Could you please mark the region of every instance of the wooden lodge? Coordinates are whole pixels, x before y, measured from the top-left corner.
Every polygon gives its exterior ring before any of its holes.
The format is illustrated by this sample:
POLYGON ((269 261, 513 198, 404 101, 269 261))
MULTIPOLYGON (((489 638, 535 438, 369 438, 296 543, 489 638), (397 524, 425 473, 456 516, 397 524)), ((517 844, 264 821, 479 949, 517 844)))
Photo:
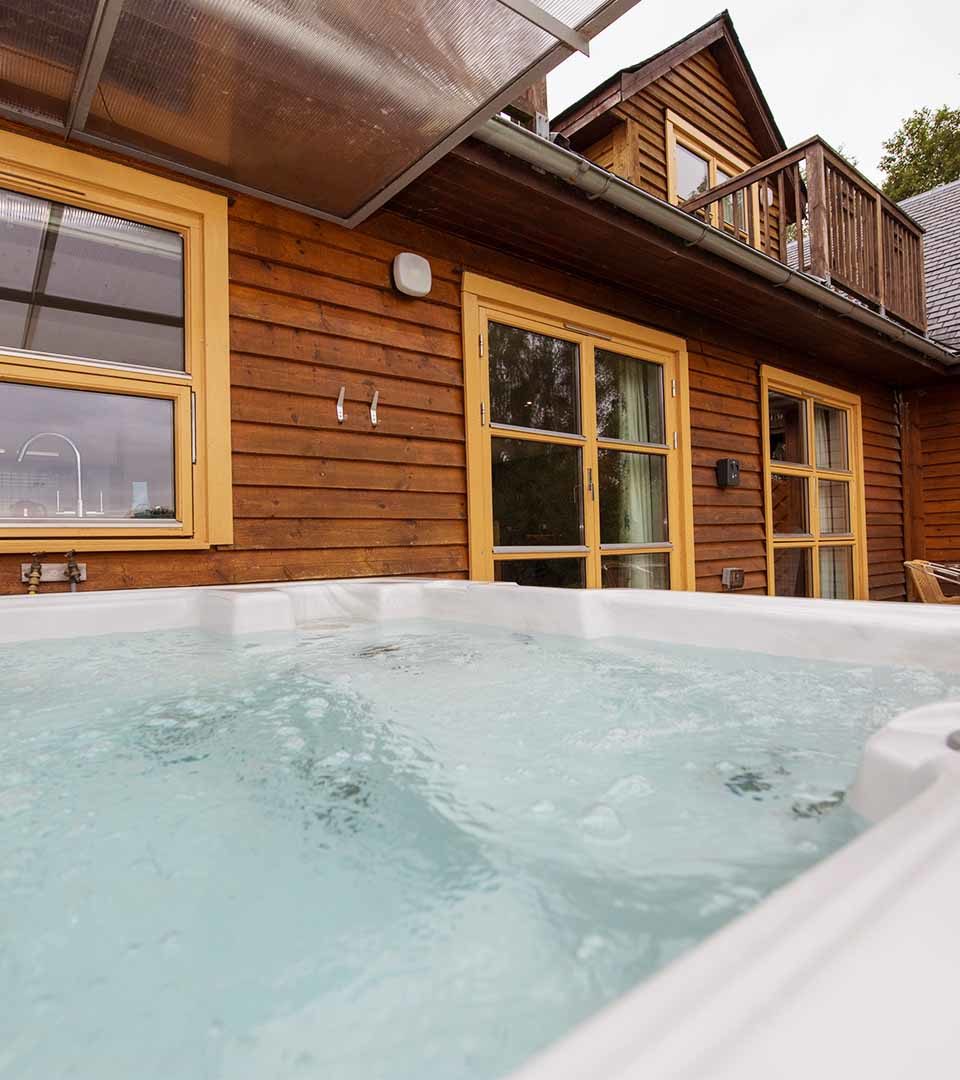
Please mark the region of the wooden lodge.
POLYGON ((8 278, 0 288, 0 372, 0 591, 21 592, 24 562, 62 562, 68 549, 86 566, 85 590, 370 576, 434 576, 577 587, 646 587, 904 601, 906 558, 960 559, 958 455, 940 461, 960 416, 954 352, 927 332, 922 227, 818 138, 787 148, 726 14, 656 56, 615 76, 555 119, 550 139, 500 118, 448 151, 352 228, 164 164, 157 155, 127 156, 101 140, 75 143, 6 111, 0 138, 6 205, 0 205, 8 278), (402 275, 430 267, 429 289, 413 296, 402 275), (922 522, 936 491, 936 543, 922 522))

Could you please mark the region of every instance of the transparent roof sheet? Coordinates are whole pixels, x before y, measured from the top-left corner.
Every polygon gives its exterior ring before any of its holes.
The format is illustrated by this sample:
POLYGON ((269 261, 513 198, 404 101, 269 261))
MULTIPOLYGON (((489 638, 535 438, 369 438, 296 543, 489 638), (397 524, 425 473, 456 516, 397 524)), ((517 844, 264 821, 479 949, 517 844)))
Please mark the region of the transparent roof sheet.
POLYGON ((96 0, 5 0, 0 6, 0 103, 46 120, 63 123, 96 7, 96 0))
POLYGON ((465 137, 470 124, 480 122, 547 57, 558 62, 567 50, 558 49, 557 24, 536 25, 537 8, 575 31, 602 9, 630 7, 635 0, 253 0, 101 0, 99 27, 84 58, 84 47, 98 0, 0 0, 0 56, 9 75, 0 84, 0 103, 63 121, 72 92, 75 105, 69 121, 76 137, 131 150, 343 220, 357 217, 389 186, 451 138, 465 137))

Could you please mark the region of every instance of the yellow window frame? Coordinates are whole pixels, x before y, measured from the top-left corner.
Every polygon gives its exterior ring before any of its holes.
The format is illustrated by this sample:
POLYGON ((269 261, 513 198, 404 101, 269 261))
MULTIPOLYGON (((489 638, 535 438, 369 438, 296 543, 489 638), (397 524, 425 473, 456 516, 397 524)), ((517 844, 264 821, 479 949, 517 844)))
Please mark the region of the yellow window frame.
POLYGON ((683 339, 544 295, 467 272, 462 285, 470 575, 473 580, 493 580, 495 560, 582 557, 586 562, 586 587, 599 586, 601 556, 653 553, 669 553, 671 590, 694 590, 695 578, 687 348, 683 339), (584 494, 584 549, 563 547, 567 555, 548 547, 541 551, 494 553, 490 456, 493 436, 582 447, 582 490, 584 494), (488 321, 499 321, 574 342, 579 346, 582 435, 548 433, 489 424, 488 321), (662 456, 667 460, 669 544, 642 544, 602 549, 599 540, 599 503, 587 499, 590 475, 599 479, 597 452, 606 448, 662 456), (597 433, 593 350, 598 347, 658 364, 664 369, 665 444, 638 444, 601 438, 597 433))
MULTIPOLYGON (((677 189, 676 147, 680 145, 708 162, 708 182, 711 189, 719 185, 718 170, 722 171, 732 178, 746 171, 750 166, 715 140, 673 111, 667 109, 665 121, 668 201, 679 206, 681 202, 677 189)), ((748 191, 753 210, 749 241, 754 246, 759 246, 759 190, 757 184, 753 184, 748 191)), ((710 208, 710 225, 732 231, 731 223, 721 223, 719 205, 713 204, 710 208)), ((748 223, 744 221, 742 232, 747 235, 748 223)))
POLYGON ((764 365, 761 369, 761 405, 764 475, 764 497, 768 595, 775 595, 775 555, 778 550, 793 548, 810 550, 812 595, 815 599, 821 596, 819 548, 848 547, 853 550, 854 598, 860 600, 869 599, 869 570, 867 546, 861 399, 858 395, 812 379, 764 365), (807 464, 798 464, 770 460, 769 391, 781 392, 802 400, 805 406, 807 464), (773 523, 772 478, 773 473, 801 478, 805 481, 809 533, 793 536, 775 535, 773 523), (816 466, 815 413, 817 403, 845 412, 847 418, 848 470, 835 470, 816 466), (824 534, 820 531, 818 481, 822 479, 842 481, 849 484, 851 533, 846 534, 824 534))
POLYGON ((52 528, 0 527, 0 553, 38 550, 49 539, 78 550, 198 549, 233 542, 229 354, 227 202, 223 196, 73 150, 9 132, 0 132, 0 187, 178 232, 184 241, 184 316, 185 371, 180 372, 121 365, 88 358, 69 358, 0 348, 0 381, 166 399, 173 402, 177 526, 120 525, 52 528))

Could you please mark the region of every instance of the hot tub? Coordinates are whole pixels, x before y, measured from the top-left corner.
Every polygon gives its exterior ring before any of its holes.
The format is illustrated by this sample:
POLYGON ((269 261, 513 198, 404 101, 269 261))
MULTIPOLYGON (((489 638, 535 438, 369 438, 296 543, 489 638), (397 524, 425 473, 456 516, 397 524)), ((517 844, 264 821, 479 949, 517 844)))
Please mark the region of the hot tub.
POLYGON ((1 1075, 21 1077, 397 1080, 410 1077, 546 1080, 592 1077, 955 1076, 953 985, 960 941, 960 754, 948 745, 960 708, 959 613, 931 607, 641 592, 574 592, 459 583, 392 580, 6 598, 0 601, 0 678, 7 730, 0 762, 1 1075))

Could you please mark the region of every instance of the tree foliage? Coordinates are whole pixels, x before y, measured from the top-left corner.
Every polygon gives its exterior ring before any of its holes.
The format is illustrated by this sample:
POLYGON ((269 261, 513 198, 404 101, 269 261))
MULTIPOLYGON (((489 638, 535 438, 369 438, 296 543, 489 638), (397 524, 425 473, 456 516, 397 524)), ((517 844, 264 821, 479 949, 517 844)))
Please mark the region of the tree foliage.
POLYGON ((920 108, 904 120, 899 129, 883 143, 884 152, 879 164, 886 175, 883 191, 893 200, 898 201, 960 177, 960 108, 952 109, 944 105, 936 109, 920 108))

